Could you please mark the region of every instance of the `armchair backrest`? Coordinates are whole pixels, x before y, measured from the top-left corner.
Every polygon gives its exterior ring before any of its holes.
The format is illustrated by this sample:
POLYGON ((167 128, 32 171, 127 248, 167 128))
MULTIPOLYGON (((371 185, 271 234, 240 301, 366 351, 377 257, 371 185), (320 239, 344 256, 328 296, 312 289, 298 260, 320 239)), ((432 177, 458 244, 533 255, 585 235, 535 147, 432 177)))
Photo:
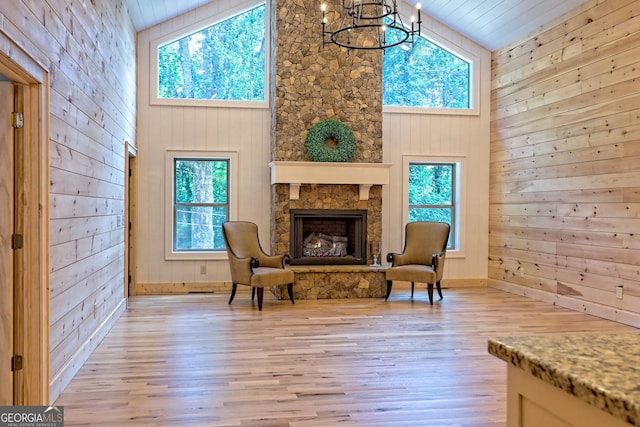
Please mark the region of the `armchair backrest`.
POLYGON ((420 221, 407 223, 405 229, 405 245, 403 253, 403 264, 415 264, 432 265, 432 255, 441 253, 446 251, 450 230, 450 224, 442 222, 427 222, 420 221))
POLYGON ((224 237, 229 257, 244 258, 256 257, 260 258, 264 253, 259 243, 258 228, 255 223, 243 221, 227 221, 222 226, 224 237))

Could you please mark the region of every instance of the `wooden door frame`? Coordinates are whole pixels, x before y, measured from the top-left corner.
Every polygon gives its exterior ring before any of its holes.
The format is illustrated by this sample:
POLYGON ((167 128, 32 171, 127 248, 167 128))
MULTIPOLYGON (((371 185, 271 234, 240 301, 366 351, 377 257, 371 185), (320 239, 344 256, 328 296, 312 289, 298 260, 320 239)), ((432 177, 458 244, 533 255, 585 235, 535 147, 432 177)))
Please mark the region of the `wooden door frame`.
POLYGON ((14 297, 13 293, 14 285, 14 257, 10 242, 10 237, 14 229, 14 146, 14 135, 11 123, 11 112, 15 111, 14 83, 10 81, 0 81, 0 98, 2 98, 0 108, 0 173, 2 177, 0 181, 0 206, 7 209, 7 213, 3 212, 0 224, 0 279, 0 357, 2 364, 0 368, 0 405, 12 405, 14 400, 14 388, 13 373, 8 362, 14 354, 14 297))
POLYGON ((135 208, 137 197, 135 182, 135 177, 132 175, 133 171, 133 164, 132 159, 137 156, 137 148, 127 140, 125 143, 125 212, 124 219, 125 241, 125 255, 124 259, 125 267, 124 271, 125 289, 124 295, 128 306, 128 296, 136 296, 135 285, 135 271, 136 267, 135 254, 135 234, 133 234, 133 228, 129 227, 134 223, 136 212, 135 208), (131 281, 128 280, 131 276, 131 281))
POLYGON ((19 323, 16 327, 22 334, 20 341, 21 348, 14 349, 23 355, 23 371, 15 379, 19 384, 14 400, 15 405, 48 405, 50 396, 49 350, 49 235, 48 140, 48 106, 49 72, 42 64, 26 52, 5 33, 0 30, 0 72, 19 85, 24 109, 25 127, 16 131, 23 145, 23 163, 24 175, 20 177, 22 182, 21 193, 14 196, 22 202, 24 237, 24 244, 16 267, 22 270, 19 276, 21 282, 16 285, 23 290, 22 303, 24 308, 15 321, 19 323))

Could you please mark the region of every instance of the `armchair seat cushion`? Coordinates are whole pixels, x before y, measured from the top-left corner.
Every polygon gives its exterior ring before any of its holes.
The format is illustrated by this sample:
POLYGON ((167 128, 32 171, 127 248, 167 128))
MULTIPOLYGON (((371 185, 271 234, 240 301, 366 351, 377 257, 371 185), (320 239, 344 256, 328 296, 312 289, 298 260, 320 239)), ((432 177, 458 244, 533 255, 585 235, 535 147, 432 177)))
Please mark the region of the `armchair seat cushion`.
POLYGON ((286 269, 267 267, 258 267, 252 270, 254 273, 251 277, 251 286, 258 287, 269 287, 275 285, 280 285, 290 283, 294 283, 295 280, 293 271, 286 269))
POLYGON ((424 283, 432 283, 436 282, 436 273, 432 266, 427 265, 410 264, 406 265, 391 267, 386 270, 386 280, 395 281, 402 281, 424 283))

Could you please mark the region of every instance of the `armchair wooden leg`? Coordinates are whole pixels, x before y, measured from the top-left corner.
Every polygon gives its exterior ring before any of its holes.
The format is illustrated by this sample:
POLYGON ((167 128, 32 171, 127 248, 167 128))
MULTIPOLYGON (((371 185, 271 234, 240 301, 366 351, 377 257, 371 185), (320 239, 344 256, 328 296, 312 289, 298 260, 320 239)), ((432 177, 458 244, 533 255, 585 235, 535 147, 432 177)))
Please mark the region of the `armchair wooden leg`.
POLYGON ((413 282, 411 282, 411 298, 415 297, 414 296, 414 289, 415 283, 413 282))
POLYGON ((434 287, 433 283, 428 283, 428 293, 430 304, 433 305, 433 291, 434 287))
POLYGON ((438 294, 441 300, 443 297, 441 289, 441 285, 440 281, 437 281, 436 283, 436 287, 438 294))
POLYGON ((295 304, 293 292, 293 283, 291 283, 287 285, 288 294, 289 294, 292 304, 295 304))
POLYGON ((392 282, 391 280, 387 280, 387 290, 386 294, 385 301, 387 301, 390 295, 392 287, 392 282))
POLYGON ((252 287, 252 291, 251 298, 252 301, 255 299, 256 287, 252 287))
POLYGON ((235 296, 237 288, 237 284, 233 283, 232 285, 232 289, 230 298, 228 304, 231 304, 235 296))
MULTIPOLYGON (((257 290, 258 302, 258 306, 260 312, 262 310, 263 298, 264 288, 262 287, 258 287, 257 290)), ((255 287, 254 289, 256 289, 255 287)))

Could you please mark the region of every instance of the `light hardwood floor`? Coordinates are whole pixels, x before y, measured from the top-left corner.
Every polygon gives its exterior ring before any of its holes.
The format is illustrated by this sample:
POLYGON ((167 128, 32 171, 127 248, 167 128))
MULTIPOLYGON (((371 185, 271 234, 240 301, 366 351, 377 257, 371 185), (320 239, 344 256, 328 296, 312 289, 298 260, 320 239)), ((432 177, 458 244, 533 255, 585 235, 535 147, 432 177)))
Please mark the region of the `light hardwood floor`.
POLYGON ((129 308, 55 403, 64 406, 66 426, 144 425, 163 426, 467 426, 506 426, 506 364, 487 353, 487 339, 491 336, 637 332, 637 329, 489 288, 444 289, 444 300, 429 306, 425 289, 420 288, 412 302, 408 290, 394 289, 389 301, 370 299, 299 301, 278 301, 266 293, 263 311, 259 312, 247 293, 238 293, 232 306, 227 305, 228 294, 195 294, 179 296, 144 296, 131 298, 129 308))

